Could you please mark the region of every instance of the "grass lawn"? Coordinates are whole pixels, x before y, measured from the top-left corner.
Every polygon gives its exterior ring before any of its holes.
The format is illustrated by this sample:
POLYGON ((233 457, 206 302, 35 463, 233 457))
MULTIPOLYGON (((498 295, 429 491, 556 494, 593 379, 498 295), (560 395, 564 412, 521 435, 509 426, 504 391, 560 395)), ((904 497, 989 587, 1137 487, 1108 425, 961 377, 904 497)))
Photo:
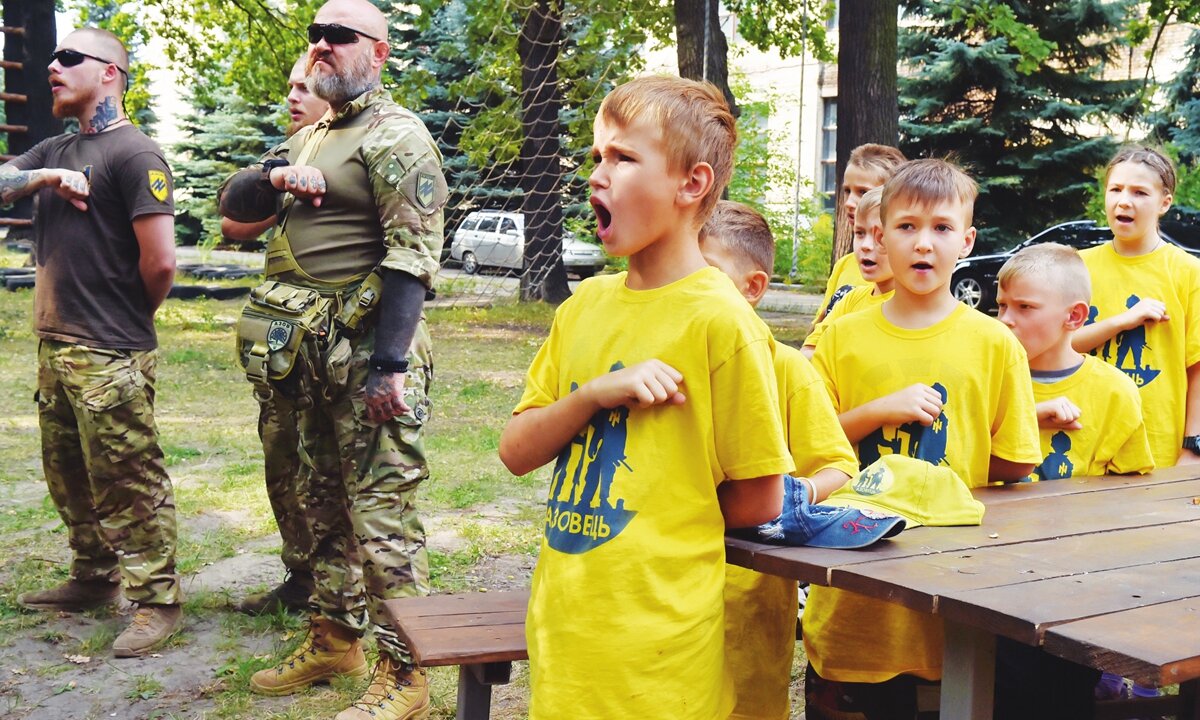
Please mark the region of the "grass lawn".
MULTIPOLYGON (((14 600, 19 593, 65 579, 69 554, 64 529, 48 498, 42 478, 34 395, 36 340, 31 330, 32 292, 0 292, 0 558, 0 718, 329 718, 359 694, 358 684, 315 689, 290 698, 263 699, 248 692, 248 675, 271 664, 277 652, 300 640, 302 621, 284 616, 248 618, 231 610, 238 599, 282 579, 277 533, 263 486, 261 449, 255 430, 256 404, 233 354, 233 331, 241 301, 169 300, 157 317, 161 350, 156 417, 176 495, 180 533, 178 559, 186 593, 185 628, 158 657, 128 661, 111 660, 107 646, 127 621, 110 610, 65 617, 22 611, 14 600)), ((428 531, 435 591, 491 590, 526 586, 536 558, 547 473, 543 470, 518 479, 510 476, 496 457, 500 430, 522 389, 524 372, 549 327, 553 309, 539 304, 485 309, 438 309, 428 312, 435 343, 434 416, 426 432, 432 477, 423 487, 419 506, 428 531)), ((528 689, 524 665, 517 665, 512 684, 496 688, 493 718, 523 718, 528 689)), ((433 672, 434 718, 453 718, 457 671, 439 668, 433 672)), ((795 340, 801 325, 792 318, 777 324, 782 337, 795 340)), ((0 266, 21 264, 23 256, 0 251, 0 266)))

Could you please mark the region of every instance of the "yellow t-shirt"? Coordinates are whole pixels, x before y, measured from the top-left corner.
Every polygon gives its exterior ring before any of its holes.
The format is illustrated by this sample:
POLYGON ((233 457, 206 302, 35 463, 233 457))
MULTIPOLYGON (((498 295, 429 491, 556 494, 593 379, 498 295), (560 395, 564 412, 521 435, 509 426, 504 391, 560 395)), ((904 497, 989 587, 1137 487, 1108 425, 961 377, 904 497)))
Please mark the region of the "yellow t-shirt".
POLYGON ((895 294, 891 291, 876 295, 874 283, 862 286, 856 287, 844 296, 823 319, 817 322, 812 331, 804 341, 803 345, 815 347, 830 324, 842 317, 849 314, 880 305, 895 294))
MULTIPOLYGON (((726 615, 726 658, 737 694, 737 703, 730 720, 787 719, 789 711, 789 689, 799 591, 795 581, 731 565, 727 569, 725 593, 726 615)), ((823 469, 834 468, 852 476, 857 473, 857 461, 840 425, 821 379, 805 356, 790 346, 777 343, 774 364, 784 425, 795 474, 808 477, 823 469)))
POLYGON ((562 450, 552 472, 541 551, 533 579, 527 623, 531 686, 530 718, 540 720, 660 717, 667 708, 673 718, 702 720, 725 718, 733 706, 732 685, 724 670, 724 522, 715 490, 725 478, 752 478, 785 472, 792 466, 784 440, 773 368, 771 334, 723 273, 707 267, 665 287, 637 292, 625 287, 625 273, 586 280, 557 311, 552 329, 529 369, 525 392, 514 413, 549 405, 595 377, 657 357, 684 375, 685 404, 600 411, 562 450))
POLYGON ((820 322, 840 301, 849 292, 856 287, 868 284, 862 277, 857 261, 853 253, 848 253, 836 261, 832 267, 824 297, 815 319, 820 322))
POLYGON ((1200 261, 1175 246, 1165 243, 1151 253, 1135 257, 1124 257, 1117 254, 1109 243, 1080 252, 1090 273, 1093 291, 1089 322, 1105 319, 1123 312, 1140 298, 1151 298, 1163 301, 1170 319, 1121 333, 1094 350, 1093 354, 1131 377, 1140 390, 1148 436, 1155 464, 1159 468, 1174 466, 1181 450, 1186 415, 1187 369, 1200 361, 1200 261))
POLYGON ((1035 401, 1039 403, 1064 396, 1080 408, 1082 428, 1077 430, 1041 429, 1041 444, 1043 460, 1030 476, 1035 480, 1054 480, 1080 475, 1126 474, 1151 472, 1154 467, 1143 417, 1141 401, 1136 384, 1125 374, 1092 356, 1086 356, 1083 365, 1070 376, 1053 383, 1033 383, 1035 401))
MULTIPOLYGON (((985 484, 991 455, 1022 464, 1041 461, 1035 406, 1025 352, 1010 331, 997 321, 961 304, 945 319, 925 329, 903 329, 888 322, 879 306, 850 315, 830 326, 816 350, 813 364, 824 379, 839 414, 919 382, 937 388, 944 396, 943 413, 932 426, 885 426, 858 443, 858 458, 863 468, 882 454, 901 453, 951 467, 971 488, 985 484)), ((906 672, 932 681, 941 678, 943 631, 941 618, 850 592, 812 586, 804 617, 804 643, 810 661, 821 676, 835 681, 876 683, 906 672)))

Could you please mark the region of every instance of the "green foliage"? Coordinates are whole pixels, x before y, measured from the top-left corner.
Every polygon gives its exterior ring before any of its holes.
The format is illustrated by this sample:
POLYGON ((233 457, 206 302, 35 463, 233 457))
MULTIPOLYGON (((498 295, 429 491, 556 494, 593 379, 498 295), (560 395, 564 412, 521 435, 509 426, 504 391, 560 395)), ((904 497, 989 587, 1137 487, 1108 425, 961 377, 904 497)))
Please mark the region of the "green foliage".
POLYGON ((174 146, 172 171, 177 187, 181 188, 176 197, 177 209, 176 236, 180 244, 210 247, 220 241, 220 220, 217 210, 217 193, 221 184, 230 174, 255 162, 268 148, 283 140, 275 121, 280 115, 269 106, 251 106, 234 92, 232 87, 227 86, 218 92, 192 96, 192 112, 180 120, 186 139, 174 146), (204 98, 223 97, 215 102, 204 98))
POLYGON ((1162 88, 1163 106, 1148 117, 1152 139, 1160 143, 1172 143, 1177 149, 1181 160, 1186 164, 1191 164, 1200 159, 1200 32, 1193 32, 1189 39, 1185 63, 1173 79, 1162 88))
MULTIPOLYGON (((834 221, 830 214, 825 213, 820 215, 812 226, 806 230, 807 240, 799 245, 797 272, 794 280, 800 284, 823 287, 829 275, 834 233, 834 221)), ((777 247, 776 268, 780 267, 780 252, 777 247)), ((790 256, 787 260, 790 269, 790 256)))
POLYGON ((979 253, 1011 244, 1058 221, 1078 217, 1094 183, 1092 170, 1106 162, 1115 145, 1088 127, 1113 121, 1131 122, 1138 110, 1137 81, 1104 80, 1102 73, 1123 47, 1117 31, 1125 20, 1125 3, 1096 0, 1040 0, 994 8, 983 16, 962 10, 981 7, 979 2, 937 2, 921 0, 910 5, 912 21, 900 30, 900 55, 908 59, 912 70, 899 78, 902 148, 908 157, 955 156, 980 183, 980 196, 975 206, 975 223, 979 230, 979 253), (1023 36, 1023 28, 1037 27, 1041 42, 1032 45, 1051 52, 1027 74, 1029 45, 1023 51, 1014 46, 1011 35, 1023 36))
POLYGON ((1011 47, 1019 53, 1019 59, 1016 66, 1018 72, 1028 75, 1038 68, 1058 47, 1056 43, 1042 39, 1035 26, 1020 21, 1011 7, 1007 4, 999 4, 991 0, 967 1, 953 4, 951 17, 957 22, 964 22, 968 30, 986 29, 995 36, 1005 38, 1011 47))
POLYGON ((737 32, 754 47, 764 51, 772 47, 777 48, 781 57, 798 57, 806 52, 824 62, 836 62, 836 56, 827 36, 826 23, 834 14, 836 7, 834 0, 798 0, 794 2, 762 2, 758 0, 727 0, 724 4, 728 10, 737 16, 737 32))

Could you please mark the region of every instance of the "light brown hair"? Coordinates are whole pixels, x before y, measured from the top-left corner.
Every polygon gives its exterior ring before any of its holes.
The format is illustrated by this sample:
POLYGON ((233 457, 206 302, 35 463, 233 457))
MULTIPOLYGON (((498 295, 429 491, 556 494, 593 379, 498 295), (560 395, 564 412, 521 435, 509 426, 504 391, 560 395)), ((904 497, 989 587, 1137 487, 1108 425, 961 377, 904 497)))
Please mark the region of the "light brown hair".
POLYGON ((1177 182, 1176 170, 1173 161, 1159 150, 1148 146, 1131 145, 1121 148, 1108 164, 1105 173, 1105 180, 1106 184, 1113 167, 1124 162, 1140 163, 1146 165, 1158 175, 1166 194, 1174 195, 1177 182))
POLYGON ((878 186, 864 193, 857 206, 856 211, 856 222, 870 212, 879 208, 881 203, 882 198, 883 186, 878 186))
POLYGON ((737 257, 738 261, 770 275, 774 271, 775 244, 772 232, 765 218, 753 208, 738 202, 719 200, 700 233, 700 243, 712 242, 719 244, 737 257))
POLYGON ((1084 261, 1075 249, 1058 243, 1043 243, 1024 248, 1007 260, 998 273, 997 278, 1000 287, 1007 288, 1009 283, 1016 278, 1030 278, 1043 287, 1056 289, 1064 301, 1091 303, 1091 289, 1090 276, 1084 261))
POLYGON ((670 76, 653 76, 635 79, 617 87, 605 97, 598 112, 607 120, 626 128, 639 120, 648 121, 659 130, 663 148, 673 171, 686 172, 699 163, 706 162, 714 170, 714 185, 701 202, 697 218, 701 224, 706 220, 731 179, 737 135, 735 120, 721 91, 711 83, 670 76))
MULTIPOLYGON (((851 152, 847 162, 847 168, 852 166, 876 172, 885 183, 902 163, 907 161, 901 150, 891 146, 871 143, 856 146, 851 152)), ((853 235, 853 228, 844 205, 842 189, 840 185, 836 190, 836 221, 835 225, 838 241, 834 246, 850 248, 853 235)))
POLYGON ((956 201, 965 206, 967 224, 971 223, 973 215, 973 205, 978 193, 978 187, 974 180, 954 164, 942 159, 923 159, 905 162, 883 187, 880 212, 882 220, 886 221, 889 204, 898 199, 906 199, 928 209, 941 202, 956 201))

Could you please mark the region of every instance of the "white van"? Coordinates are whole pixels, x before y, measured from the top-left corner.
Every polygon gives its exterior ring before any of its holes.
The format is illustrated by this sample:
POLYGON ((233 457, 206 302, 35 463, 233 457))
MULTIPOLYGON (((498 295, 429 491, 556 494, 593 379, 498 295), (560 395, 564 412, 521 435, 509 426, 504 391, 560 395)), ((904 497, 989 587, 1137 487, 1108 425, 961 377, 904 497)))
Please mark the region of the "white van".
MULTIPOLYGON (((492 267, 521 270, 524 265, 525 218, 522 213, 501 211, 482 210, 471 212, 454 232, 450 248, 450 258, 461 263, 465 273, 473 274, 483 267, 492 267)), ((589 277, 605 267, 607 259, 600 247, 577 238, 573 233, 564 232, 562 257, 566 271, 584 278, 589 277)))

